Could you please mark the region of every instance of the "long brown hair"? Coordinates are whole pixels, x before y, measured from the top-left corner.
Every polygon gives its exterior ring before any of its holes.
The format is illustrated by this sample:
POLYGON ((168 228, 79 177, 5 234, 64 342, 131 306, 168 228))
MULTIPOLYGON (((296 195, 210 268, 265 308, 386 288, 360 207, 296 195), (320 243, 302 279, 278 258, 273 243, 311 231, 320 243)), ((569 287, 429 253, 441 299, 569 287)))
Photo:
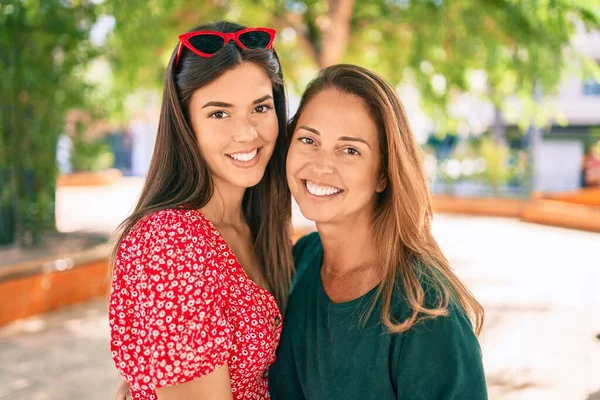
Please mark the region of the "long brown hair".
MULTIPOLYGON (((276 115, 278 119, 279 133, 271 159, 259 184, 246 190, 243 198, 242 207, 254 241, 254 249, 267 282, 279 305, 283 307, 287 299, 293 268, 290 246, 291 199, 285 176, 285 156, 288 140, 285 134, 286 120, 286 95, 282 71, 276 51, 263 50, 244 51, 233 43, 229 43, 211 58, 203 58, 184 48, 176 71, 173 65, 177 47, 173 52, 164 77, 164 88, 156 143, 148 173, 140 197, 132 214, 117 229, 110 265, 114 266, 119 244, 134 225, 147 215, 160 210, 171 208, 199 209, 206 205, 213 195, 213 181, 207 165, 201 154, 196 137, 190 126, 189 105, 192 95, 197 89, 207 85, 227 71, 235 68, 244 62, 251 62, 262 68, 271 78, 276 115)), ((222 21, 195 27, 189 31, 210 30, 226 33, 239 31, 245 27, 233 23, 222 21)))
POLYGON ((479 334, 483 324, 484 310, 471 293, 454 274, 431 232, 432 206, 425 172, 422 164, 420 148, 411 131, 404 108, 395 90, 385 79, 370 71, 357 66, 341 64, 329 67, 321 71, 304 92, 297 112, 289 124, 288 135, 292 135, 305 106, 322 91, 332 89, 359 97, 366 105, 377 126, 382 157, 381 168, 388 182, 386 188, 378 197, 373 226, 375 241, 378 251, 378 264, 382 267, 383 279, 368 314, 372 313, 377 299, 382 298, 382 321, 391 332, 405 332, 420 320, 448 314, 450 303, 459 305, 473 321, 475 333, 479 334), (403 321, 396 321, 392 314, 392 299, 395 291, 402 291, 411 309, 410 315, 403 321), (396 286, 401 282, 402 288, 396 286))

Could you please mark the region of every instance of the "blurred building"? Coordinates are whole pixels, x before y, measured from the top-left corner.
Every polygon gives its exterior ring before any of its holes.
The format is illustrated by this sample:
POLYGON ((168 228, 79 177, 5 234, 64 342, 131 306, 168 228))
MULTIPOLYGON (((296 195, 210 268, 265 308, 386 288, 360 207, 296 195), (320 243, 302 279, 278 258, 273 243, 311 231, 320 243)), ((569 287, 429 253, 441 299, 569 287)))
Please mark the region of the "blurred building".
MULTIPOLYGON (((575 189, 583 186, 584 164, 585 155, 591 153, 594 143, 600 141, 600 82, 592 78, 572 75, 568 77, 561 83, 556 102, 559 109, 567 117, 568 126, 560 126, 555 123, 545 132, 538 159, 539 189, 547 191, 558 191, 575 189)), ((584 54, 600 63, 600 33, 590 33, 580 32, 573 41, 573 46, 575 50, 584 54)))
MULTIPOLYGON (((464 122, 453 136, 440 141, 431 134, 434 124, 418 107, 418 94, 409 88, 399 90, 406 107, 411 124, 419 142, 437 145, 436 153, 449 158, 456 145, 469 138, 476 137, 489 130, 501 130, 509 146, 515 149, 530 149, 534 160, 532 171, 532 189, 545 192, 557 192, 574 190, 584 186, 584 168, 585 158, 600 156, 590 156, 594 145, 600 141, 600 81, 574 72, 563 80, 555 97, 542 99, 549 100, 557 110, 544 129, 523 134, 514 121, 518 119, 521 106, 519 99, 515 98, 507 99, 508 108, 512 109, 514 114, 507 118, 489 102, 481 101, 471 94, 462 94, 454 98, 450 108, 450 113, 464 122)), ((600 33, 590 33, 581 29, 573 39, 572 50, 600 63, 600 33)), ((485 91, 486 84, 486 74, 482 71, 471 76, 475 87, 481 86, 480 91, 485 91)), ((587 165, 595 165, 595 159, 587 165)))

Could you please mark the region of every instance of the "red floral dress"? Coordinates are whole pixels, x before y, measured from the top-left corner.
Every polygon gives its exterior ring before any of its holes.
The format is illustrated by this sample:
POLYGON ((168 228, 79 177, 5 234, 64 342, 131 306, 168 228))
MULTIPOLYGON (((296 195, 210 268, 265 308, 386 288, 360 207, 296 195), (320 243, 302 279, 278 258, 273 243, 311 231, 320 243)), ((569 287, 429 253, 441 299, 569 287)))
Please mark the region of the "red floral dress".
POLYGON ((170 209, 154 213, 141 220, 123 239, 116 258, 109 309, 112 357, 118 370, 128 383, 134 399, 157 399, 155 388, 184 383, 208 374, 227 362, 234 399, 268 399, 268 369, 275 359, 275 351, 281 335, 281 315, 275 300, 270 293, 250 280, 215 227, 199 211, 170 209))

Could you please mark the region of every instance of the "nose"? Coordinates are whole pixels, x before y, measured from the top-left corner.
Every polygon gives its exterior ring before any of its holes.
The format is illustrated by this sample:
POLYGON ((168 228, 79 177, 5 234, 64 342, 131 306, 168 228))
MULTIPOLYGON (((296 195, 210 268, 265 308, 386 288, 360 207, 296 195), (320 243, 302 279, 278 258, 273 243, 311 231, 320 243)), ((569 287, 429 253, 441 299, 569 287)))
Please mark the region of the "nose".
POLYGON ((233 130, 233 140, 237 142, 243 143, 252 141, 258 137, 258 133, 256 127, 251 124, 248 118, 239 118, 234 125, 233 130))
POLYGON ((313 164, 313 171, 315 175, 320 176, 330 174, 334 172, 334 164, 330 154, 325 151, 319 151, 315 156, 313 164))

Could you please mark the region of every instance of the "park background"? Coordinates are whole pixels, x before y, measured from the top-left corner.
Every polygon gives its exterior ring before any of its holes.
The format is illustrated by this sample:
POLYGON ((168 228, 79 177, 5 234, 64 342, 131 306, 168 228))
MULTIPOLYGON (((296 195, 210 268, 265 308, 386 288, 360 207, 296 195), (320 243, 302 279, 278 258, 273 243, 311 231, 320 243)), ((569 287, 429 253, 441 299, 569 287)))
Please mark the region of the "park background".
MULTIPOLYGON (((108 239, 118 224, 131 212, 147 172, 156 133, 164 71, 179 34, 202 22, 226 19, 247 25, 272 27, 279 31, 275 42, 287 80, 290 116, 295 111, 302 90, 320 68, 345 61, 375 70, 396 86, 422 149, 435 207, 434 233, 454 268, 486 308, 486 323, 481 339, 490 399, 600 399, 600 0, 207 0, 0 0, 0 371, 0 399, 108 399, 114 392, 117 377, 109 352, 106 308, 108 239)), ((315 229, 294 207, 293 220, 297 235, 315 229)))

